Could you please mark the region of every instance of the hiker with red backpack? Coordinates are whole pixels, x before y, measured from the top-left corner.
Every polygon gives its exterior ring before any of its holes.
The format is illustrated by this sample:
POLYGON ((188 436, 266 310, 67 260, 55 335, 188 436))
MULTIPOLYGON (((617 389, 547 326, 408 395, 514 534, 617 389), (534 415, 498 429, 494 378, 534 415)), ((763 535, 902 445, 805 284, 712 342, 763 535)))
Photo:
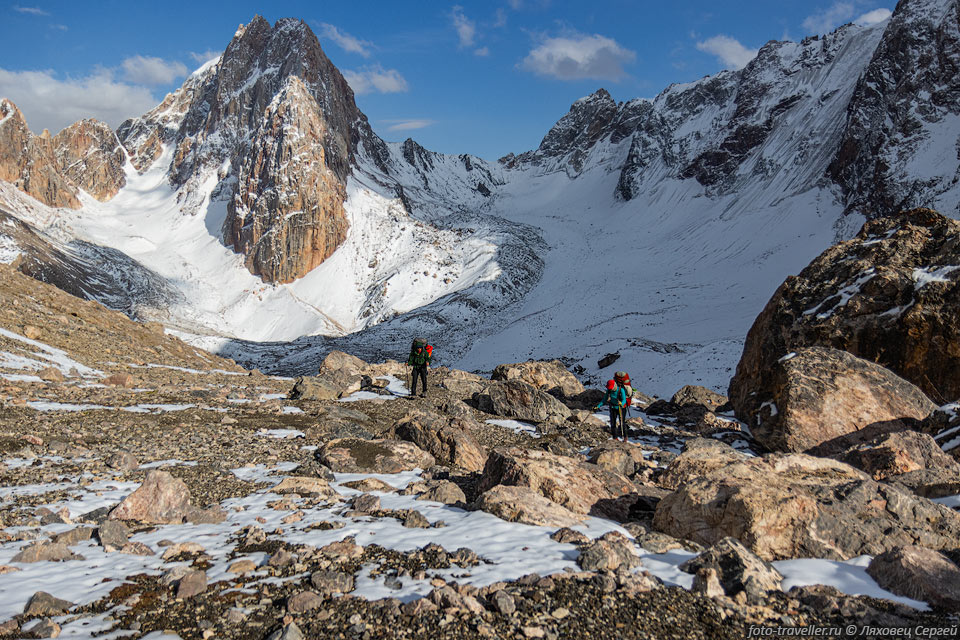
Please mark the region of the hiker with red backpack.
POLYGON ((431 362, 433 347, 421 338, 416 338, 413 343, 410 354, 407 361, 407 365, 412 367, 411 371, 412 375, 410 397, 415 396, 416 392, 418 377, 422 383, 421 397, 426 397, 427 381, 427 370, 431 362))
POLYGON ((620 428, 619 433, 622 438, 623 442, 627 442, 626 429, 624 422, 624 411, 627 404, 627 397, 625 389, 617 385, 616 381, 612 379, 607 382, 607 391, 602 401, 595 406, 595 410, 599 410, 603 404, 607 404, 609 408, 611 434, 614 439, 618 438, 618 432, 617 425, 619 419, 619 424, 620 428))
POLYGON ((626 395, 626 401, 625 410, 628 417, 629 415, 629 410, 632 404, 632 400, 634 396, 634 390, 631 385, 629 374, 623 371, 617 371, 614 375, 614 380, 618 387, 624 391, 626 395))

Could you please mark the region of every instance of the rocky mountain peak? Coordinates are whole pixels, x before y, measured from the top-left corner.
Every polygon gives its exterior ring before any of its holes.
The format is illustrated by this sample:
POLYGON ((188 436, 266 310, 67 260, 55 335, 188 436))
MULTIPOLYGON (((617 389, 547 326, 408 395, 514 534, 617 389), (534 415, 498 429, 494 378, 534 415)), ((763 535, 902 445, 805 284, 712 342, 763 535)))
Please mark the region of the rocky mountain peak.
POLYGON ((214 174, 218 179, 213 198, 228 202, 223 231, 224 243, 246 256, 247 268, 267 281, 288 282, 304 275, 330 255, 344 240, 348 225, 343 208, 346 182, 359 147, 382 145, 355 104, 352 89, 324 53, 313 31, 302 20, 282 19, 272 25, 259 16, 238 30, 218 62, 193 74, 179 90, 143 118, 125 123, 118 133, 142 171, 150 165, 168 144, 174 150, 168 172, 172 184, 187 193, 182 206, 190 214, 207 205, 202 185, 214 174))
POLYGON ((960 65, 960 9, 956 0, 901 0, 885 30, 884 36, 859 80, 848 110, 845 131, 829 168, 829 177, 839 185, 847 210, 861 212, 869 217, 887 215, 912 206, 934 206, 939 200, 955 203, 956 198, 947 196, 960 177, 960 170, 952 144, 942 142, 955 139, 956 131, 951 124, 960 113, 960 81, 956 72, 960 65), (918 153, 928 157, 918 163, 918 153), (947 146, 937 152, 941 143, 947 146))
POLYGON ((75 123, 54 136, 46 129, 38 136, 31 133, 23 115, 12 101, 4 98, 0 103, 0 180, 6 181, 48 206, 78 209, 81 205, 78 189, 82 189, 102 202, 112 198, 126 182, 123 170, 124 154, 112 130, 106 124, 92 119, 75 123))

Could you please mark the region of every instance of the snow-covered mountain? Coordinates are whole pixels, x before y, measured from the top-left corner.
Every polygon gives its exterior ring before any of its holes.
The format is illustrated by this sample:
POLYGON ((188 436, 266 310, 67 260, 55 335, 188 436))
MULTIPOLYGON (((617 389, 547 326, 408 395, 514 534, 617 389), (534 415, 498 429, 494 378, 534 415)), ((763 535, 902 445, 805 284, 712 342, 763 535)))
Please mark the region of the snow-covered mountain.
POLYGON ((690 381, 724 389, 739 355, 746 330, 775 287, 838 238, 850 237, 864 219, 910 205, 956 212, 960 101, 954 71, 960 63, 957 0, 902 0, 890 20, 872 27, 845 26, 821 38, 768 43, 745 68, 670 87, 653 99, 616 103, 604 89, 576 102, 533 151, 508 156, 495 165, 469 156, 438 155, 413 142, 385 143, 370 128, 348 87, 303 22, 283 20, 272 26, 259 18, 240 29, 222 56, 199 69, 155 110, 120 127, 118 137, 126 151, 125 186, 106 203, 80 192, 77 211, 51 210, 9 184, 0 183, 0 201, 25 221, 60 241, 77 238, 118 249, 175 287, 180 302, 138 311, 242 361, 279 372, 311 371, 320 354, 336 346, 369 358, 401 355, 412 334, 424 334, 438 344, 438 361, 476 370, 533 357, 558 357, 598 377, 597 358, 614 351, 644 391, 665 394, 690 381))

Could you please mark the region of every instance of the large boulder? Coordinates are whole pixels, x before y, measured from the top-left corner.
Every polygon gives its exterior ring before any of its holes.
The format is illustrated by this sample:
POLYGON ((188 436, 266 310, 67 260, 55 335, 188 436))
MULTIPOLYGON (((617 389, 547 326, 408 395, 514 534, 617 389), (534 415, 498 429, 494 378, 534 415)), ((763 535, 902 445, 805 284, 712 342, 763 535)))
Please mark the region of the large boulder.
POLYGON ((335 372, 342 372, 352 376, 364 374, 368 364, 359 358, 341 351, 335 350, 326 355, 319 368, 320 374, 325 374, 335 372))
POLYGON ((180 524, 187 521, 194 522, 222 522, 226 515, 216 506, 204 511, 190 505, 190 494, 185 482, 164 471, 151 470, 147 474, 142 484, 109 513, 109 518, 116 520, 131 520, 154 524, 180 524))
POLYGON ((710 411, 714 411, 728 402, 728 398, 703 386, 695 385, 686 385, 676 392, 670 401, 678 407, 683 407, 691 405, 700 406, 704 407, 710 411))
POLYGON ((476 393, 481 394, 485 394, 490 382, 489 380, 478 375, 464 371, 455 369, 450 369, 442 378, 440 385, 454 393, 466 398, 470 398, 476 393))
POLYGON ((317 401, 328 401, 338 399, 341 395, 341 389, 331 381, 321 377, 298 377, 295 381, 294 385, 288 395, 289 399, 294 400, 317 401))
POLYGON ((494 450, 489 456, 479 483, 478 490, 484 492, 498 485, 527 487, 548 499, 576 513, 623 519, 623 512, 630 506, 619 499, 636 494, 636 486, 624 476, 574 458, 552 454, 544 451, 509 447, 494 450))
POLYGON ((941 449, 931 435, 913 431, 896 431, 878 436, 866 442, 854 445, 834 457, 870 474, 876 480, 883 480, 908 473, 928 469, 942 469, 956 473, 960 471, 960 464, 941 449))
POLYGON ((498 485, 481 494, 474 505, 476 509, 484 511, 510 522, 557 527, 569 527, 581 522, 586 518, 546 498, 528 487, 498 485))
POLYGON ((837 461, 800 454, 774 454, 758 458, 721 451, 713 464, 706 461, 710 451, 705 448, 683 453, 667 469, 678 489, 658 502, 653 519, 653 528, 673 536, 711 546, 729 535, 741 542, 766 561, 811 556, 843 560, 860 555, 876 555, 896 546, 917 544, 936 549, 955 547, 960 531, 960 515, 944 506, 918 496, 901 487, 878 482, 853 467, 837 461))
POLYGON ((397 473, 419 468, 424 469, 434 466, 435 462, 434 457, 410 442, 389 439, 367 440, 356 438, 341 438, 325 443, 317 453, 318 460, 335 472, 348 473, 397 473))
POLYGON ((643 450, 640 446, 615 440, 609 440, 591 449, 588 461, 604 469, 630 477, 643 470, 656 467, 656 463, 648 462, 643 455, 643 450))
POLYGON ((702 553, 680 565, 680 569, 689 573, 696 574, 705 569, 713 569, 726 595, 733 597, 743 590, 748 596, 757 599, 762 599, 766 592, 773 590, 780 590, 783 577, 772 565, 758 557, 737 540, 729 537, 723 539, 702 553))
POLYGON ((641 560, 635 551, 636 547, 629 539, 616 532, 610 532, 598 539, 592 541, 581 547, 577 562, 578 566, 587 571, 614 571, 622 567, 628 569, 641 565, 641 560))
POLYGON ((960 397, 960 336, 960 268, 960 223, 929 209, 917 209, 867 222, 855 238, 827 249, 798 275, 786 278, 748 331, 743 353, 728 393, 742 420, 756 405, 749 400, 751 392, 765 388, 766 375, 783 355, 806 346, 827 346, 843 350, 892 370, 939 402, 950 402, 960 397))
POLYGON ((470 471, 481 471, 487 459, 487 450, 476 441, 470 429, 470 421, 458 418, 449 419, 438 415, 421 411, 414 411, 407 414, 396 423, 393 429, 394 434, 400 439, 412 442, 422 449, 429 452, 441 464, 450 465, 470 471))
POLYGON ((550 361, 529 361, 521 363, 507 364, 502 364, 496 367, 491 376, 492 380, 499 381, 520 380, 536 388, 546 392, 554 390, 559 392, 564 397, 573 397, 583 392, 584 388, 578 379, 558 360, 550 361))
POLYGON ((917 546, 906 546, 892 549, 873 558, 867 568, 867 572, 881 587, 899 595, 927 602, 933 606, 952 611, 960 611, 960 568, 944 555, 932 550, 917 546))
POLYGON ((520 380, 515 379, 504 382, 490 382, 486 393, 479 396, 478 401, 481 410, 500 416, 534 422, 545 422, 549 421, 560 422, 568 418, 571 413, 570 409, 552 396, 520 380))
POLYGON ((750 394, 736 396, 733 402, 739 418, 748 423, 755 439, 769 449, 777 451, 804 451, 876 423, 906 418, 920 420, 928 416, 936 407, 917 387, 881 366, 836 349, 820 347, 808 347, 786 354, 771 365, 769 370, 750 394))

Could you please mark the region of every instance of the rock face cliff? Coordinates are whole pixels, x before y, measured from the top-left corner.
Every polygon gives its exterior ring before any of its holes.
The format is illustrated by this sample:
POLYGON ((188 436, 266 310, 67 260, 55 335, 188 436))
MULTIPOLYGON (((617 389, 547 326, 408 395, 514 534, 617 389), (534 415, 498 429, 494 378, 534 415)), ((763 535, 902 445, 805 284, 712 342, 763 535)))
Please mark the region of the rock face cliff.
POLYGON ((807 38, 801 42, 769 42, 742 71, 726 71, 690 84, 670 86, 653 100, 637 99, 619 104, 603 89, 577 101, 546 135, 537 150, 500 159, 508 168, 529 167, 545 172, 562 171, 575 178, 587 167, 603 166, 619 175, 615 196, 626 202, 653 192, 666 180, 697 180, 705 196, 713 196, 771 188, 792 193, 812 188, 822 181, 843 129, 845 110, 855 91, 855 79, 859 76, 884 33, 881 27, 866 29, 850 25, 822 37, 807 38))
POLYGON ((348 224, 343 208, 346 181, 359 148, 374 157, 387 155, 382 142, 372 133, 364 115, 356 107, 352 90, 324 53, 308 25, 294 19, 282 19, 272 26, 260 16, 239 29, 220 59, 199 70, 157 108, 140 118, 123 123, 117 133, 141 172, 158 159, 163 143, 175 149, 167 172, 174 188, 185 187, 182 208, 191 214, 208 205, 203 184, 212 179, 218 182, 212 199, 226 203, 223 242, 245 255, 248 269, 269 282, 289 282, 306 274, 332 254, 345 238, 348 224))
POLYGON ((859 78, 854 96, 849 105, 842 139, 829 168, 829 177, 840 187, 847 210, 861 211, 869 217, 885 215, 916 206, 929 206, 954 215, 957 211, 957 186, 960 170, 956 149, 957 127, 960 109, 960 9, 955 1, 930 0, 901 1, 864 72, 859 78))
POLYGON ((1 100, 0 105, 0 180, 10 182, 29 195, 49 206, 77 209, 81 206, 77 189, 82 189, 100 201, 111 199, 126 182, 123 171, 124 153, 111 129, 104 123, 94 120, 84 120, 74 124, 52 137, 46 129, 39 137, 31 133, 22 114, 10 100, 1 100))
POLYGON ((564 171, 573 178, 589 167, 603 166, 619 175, 615 196, 626 202, 652 194, 667 180, 696 180, 708 197, 775 190, 787 195, 814 188, 828 188, 843 202, 845 210, 873 218, 920 205, 955 212, 960 172, 955 146, 960 100, 960 10, 955 0, 902 0, 889 22, 866 28, 849 24, 825 36, 807 38, 800 42, 768 42, 744 69, 724 72, 689 84, 672 85, 652 100, 639 99, 618 103, 603 89, 574 103, 534 150, 500 159, 505 166, 549 172, 564 171))

